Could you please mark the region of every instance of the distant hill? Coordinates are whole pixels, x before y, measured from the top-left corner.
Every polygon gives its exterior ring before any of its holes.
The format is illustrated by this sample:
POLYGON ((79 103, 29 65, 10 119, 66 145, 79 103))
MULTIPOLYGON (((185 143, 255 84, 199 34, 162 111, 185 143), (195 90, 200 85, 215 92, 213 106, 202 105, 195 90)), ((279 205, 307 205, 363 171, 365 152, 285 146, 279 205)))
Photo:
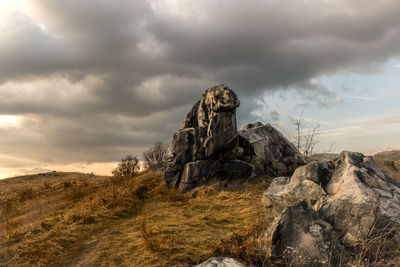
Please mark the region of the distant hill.
POLYGON ((324 162, 332 160, 338 156, 340 154, 332 153, 319 153, 306 157, 306 162, 309 163, 315 161, 322 161, 324 162))
POLYGON ((400 150, 395 150, 393 151, 387 151, 378 153, 373 156, 374 160, 383 171, 394 179, 400 181, 400 150))

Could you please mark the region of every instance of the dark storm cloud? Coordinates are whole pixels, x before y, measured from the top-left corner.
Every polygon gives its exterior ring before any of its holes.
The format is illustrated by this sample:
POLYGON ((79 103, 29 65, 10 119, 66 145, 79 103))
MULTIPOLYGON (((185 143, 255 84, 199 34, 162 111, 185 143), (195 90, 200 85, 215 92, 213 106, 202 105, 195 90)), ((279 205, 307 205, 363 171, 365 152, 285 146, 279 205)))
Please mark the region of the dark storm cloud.
MULTIPOLYGON (((247 1, 197 1, 189 3, 182 1, 137 1, 75 0, 67 1, 38 0, 29 2, 28 11, 8 14, 7 24, 1 28, 0 57, 0 114, 15 114, 33 116, 38 120, 36 127, 24 129, 24 134, 8 135, 6 142, 19 143, 23 152, 29 145, 33 151, 36 142, 28 142, 31 134, 47 141, 39 146, 52 146, 47 153, 77 161, 76 154, 97 160, 111 160, 122 151, 140 149, 158 140, 167 141, 190 107, 208 87, 221 82, 230 85, 242 100, 239 119, 255 119, 253 100, 267 90, 296 89, 303 98, 302 105, 315 104, 325 106, 338 102, 335 93, 315 82, 312 78, 342 70, 367 70, 400 53, 400 18, 398 14, 400 2, 396 1, 247 1)), ((10 147, 2 141, 0 148, 10 147)))

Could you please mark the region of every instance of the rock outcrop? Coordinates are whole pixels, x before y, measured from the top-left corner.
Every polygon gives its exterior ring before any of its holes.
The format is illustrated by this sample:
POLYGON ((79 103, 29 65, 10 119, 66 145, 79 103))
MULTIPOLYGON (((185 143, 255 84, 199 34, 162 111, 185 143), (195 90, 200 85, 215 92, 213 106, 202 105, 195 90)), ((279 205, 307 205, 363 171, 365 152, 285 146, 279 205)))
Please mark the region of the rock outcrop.
POLYGON ((198 267, 244 267, 246 266, 242 264, 236 260, 232 258, 222 257, 213 257, 204 262, 199 265, 195 266, 198 267))
MULTIPOLYGON (((302 201, 302 207, 309 206, 319 215, 318 219, 332 226, 334 230, 341 234, 339 240, 348 247, 354 247, 364 240, 383 230, 391 235, 391 241, 400 243, 399 233, 392 230, 400 227, 400 183, 392 179, 383 173, 372 159, 359 153, 343 151, 336 159, 326 162, 312 162, 297 169, 291 177, 280 177, 275 179, 262 197, 262 202, 268 213, 275 216, 281 214, 280 219, 275 221, 265 235, 266 240, 272 240, 266 250, 272 257, 278 245, 283 242, 289 244, 293 241, 291 237, 282 235, 279 242, 273 238, 275 228, 282 224, 282 219, 289 210, 299 210, 298 205, 292 206, 297 201, 302 201)), ((294 216, 292 211, 294 227, 303 227, 306 222, 299 216, 294 216)), ((312 246, 306 249, 314 250, 312 246)))
POLYGON ((291 175, 297 167, 305 164, 304 158, 288 140, 278 131, 268 124, 264 125, 260 123, 248 124, 241 131, 237 131, 236 116, 236 108, 240 106, 240 101, 234 92, 225 85, 219 85, 205 91, 202 97, 187 114, 181 129, 174 134, 169 150, 166 169, 164 178, 168 187, 177 189, 181 192, 185 192, 199 186, 215 181, 245 180, 256 175, 263 175, 271 177, 282 175, 291 175))

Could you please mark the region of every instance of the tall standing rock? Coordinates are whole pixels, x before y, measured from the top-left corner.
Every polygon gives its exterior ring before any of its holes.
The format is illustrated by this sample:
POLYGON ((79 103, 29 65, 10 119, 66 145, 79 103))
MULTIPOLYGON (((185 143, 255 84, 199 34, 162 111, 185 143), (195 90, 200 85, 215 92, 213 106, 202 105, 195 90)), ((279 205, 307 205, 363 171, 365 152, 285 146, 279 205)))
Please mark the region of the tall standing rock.
POLYGON ((177 188, 182 191, 186 191, 211 179, 210 175, 214 172, 210 170, 214 165, 211 160, 218 160, 224 158, 224 153, 235 148, 238 143, 238 134, 236 122, 236 108, 241 104, 235 93, 225 85, 222 84, 206 90, 200 101, 197 102, 187 114, 181 129, 175 133, 169 149, 169 154, 165 176, 166 184, 171 188, 177 188), (196 162, 191 164, 185 168, 186 163, 196 162), (180 187, 182 176, 184 176, 183 183, 180 187))

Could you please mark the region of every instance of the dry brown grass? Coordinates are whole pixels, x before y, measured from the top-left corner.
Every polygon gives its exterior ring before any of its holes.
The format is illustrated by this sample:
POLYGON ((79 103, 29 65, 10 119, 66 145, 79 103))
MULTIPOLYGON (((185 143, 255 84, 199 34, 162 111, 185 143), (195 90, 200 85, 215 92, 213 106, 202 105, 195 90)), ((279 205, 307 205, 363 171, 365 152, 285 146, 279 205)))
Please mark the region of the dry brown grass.
POLYGON ((222 189, 215 185, 197 189, 183 195, 175 191, 165 188, 161 173, 153 172, 130 178, 117 178, 68 173, 55 173, 0 181, 0 199, 1 205, 0 216, 0 266, 30 265, 95 266, 191 266, 214 256, 232 256, 248 264, 259 265, 262 260, 256 247, 256 237, 260 234, 259 203, 262 192, 268 187, 268 182, 262 180, 234 188, 222 189))
MULTIPOLYGON (((193 266, 213 256, 227 256, 235 258, 250 266, 282 266, 279 262, 269 262, 258 246, 258 239, 264 230, 269 214, 264 214, 260 206, 260 197, 269 184, 268 180, 263 179, 239 186, 231 185, 231 188, 221 188, 217 185, 198 188, 185 194, 165 188, 161 172, 149 172, 130 178, 101 177, 74 173, 55 173, 9 179, 0 181, 0 266, 189 266, 193 266)), ((381 231, 367 231, 365 238, 361 241, 358 249, 352 252, 351 263, 355 266, 396 266, 400 259, 399 249, 391 246, 390 239, 398 230, 387 226, 375 226, 381 231)), ((288 263, 283 266, 297 266, 296 263, 288 263)))

